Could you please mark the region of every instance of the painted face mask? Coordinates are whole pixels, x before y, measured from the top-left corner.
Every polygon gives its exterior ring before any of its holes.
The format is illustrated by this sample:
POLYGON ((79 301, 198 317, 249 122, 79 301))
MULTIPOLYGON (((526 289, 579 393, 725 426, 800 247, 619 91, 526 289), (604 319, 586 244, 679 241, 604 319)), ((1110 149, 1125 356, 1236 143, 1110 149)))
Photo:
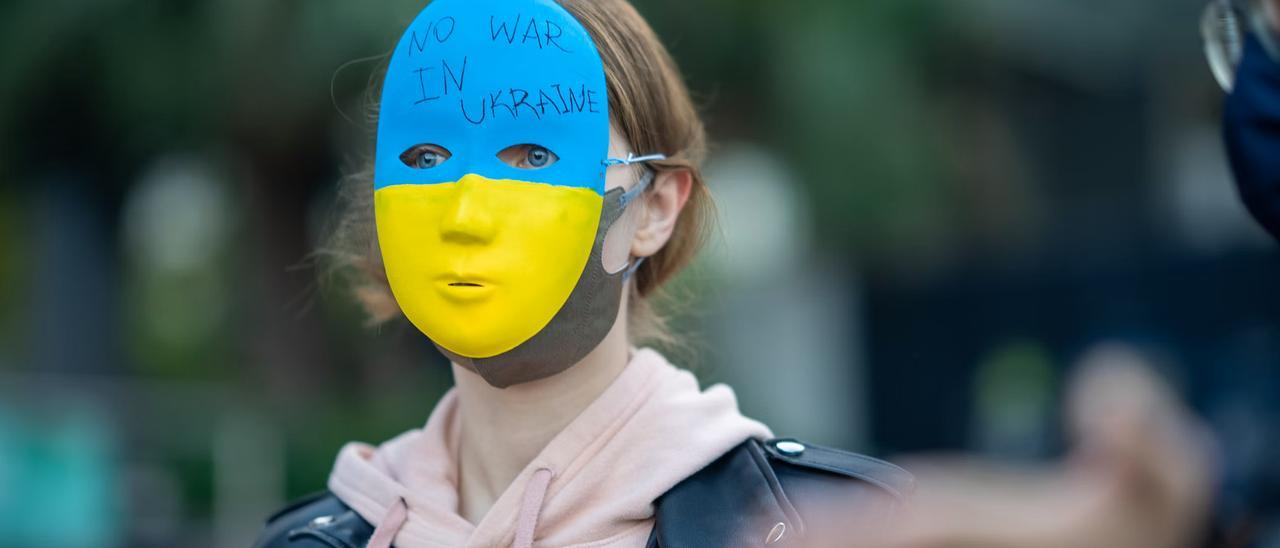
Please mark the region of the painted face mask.
POLYGON ((552 0, 435 0, 416 18, 396 46, 385 78, 377 134, 374 201, 378 236, 388 280, 401 310, 447 357, 499 388, 539 379, 567 370, 598 345, 614 324, 625 279, 639 262, 618 273, 605 272, 600 256, 607 230, 653 177, 649 173, 630 191, 604 191, 606 167, 663 158, 659 155, 621 160, 608 159, 609 121, 606 81, 601 60, 589 35, 579 22, 552 0))

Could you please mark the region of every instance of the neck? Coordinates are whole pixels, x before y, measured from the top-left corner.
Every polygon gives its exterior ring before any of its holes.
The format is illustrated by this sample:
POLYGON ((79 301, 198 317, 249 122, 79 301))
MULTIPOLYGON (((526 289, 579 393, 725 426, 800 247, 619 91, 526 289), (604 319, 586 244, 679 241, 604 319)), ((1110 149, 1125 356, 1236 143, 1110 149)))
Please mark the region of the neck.
POLYGON ((502 389, 491 387, 478 375, 455 364, 453 370, 457 392, 460 425, 458 454, 459 510, 461 516, 474 524, 478 523, 518 475, 549 443, 566 426, 603 393, 627 365, 629 349, 625 313, 627 303, 624 295, 617 320, 600 345, 570 369, 547 378, 502 389))

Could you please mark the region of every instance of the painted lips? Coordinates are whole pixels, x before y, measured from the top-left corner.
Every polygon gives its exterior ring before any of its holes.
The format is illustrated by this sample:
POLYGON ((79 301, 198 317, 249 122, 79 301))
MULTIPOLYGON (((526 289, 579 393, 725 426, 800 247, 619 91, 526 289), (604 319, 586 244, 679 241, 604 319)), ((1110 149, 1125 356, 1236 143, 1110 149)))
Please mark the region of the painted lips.
POLYGON ((437 281, 437 289, 444 298, 454 302, 462 303, 482 301, 488 299, 496 288, 495 284, 483 278, 477 276, 452 274, 439 277, 437 281))

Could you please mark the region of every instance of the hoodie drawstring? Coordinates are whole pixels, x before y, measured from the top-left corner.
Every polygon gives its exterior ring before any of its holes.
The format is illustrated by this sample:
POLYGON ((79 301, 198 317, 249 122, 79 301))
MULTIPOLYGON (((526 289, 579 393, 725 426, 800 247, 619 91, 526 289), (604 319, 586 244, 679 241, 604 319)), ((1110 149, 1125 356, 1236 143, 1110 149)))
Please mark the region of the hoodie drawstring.
POLYGON ((546 468, 539 468, 533 474, 526 487, 517 519, 515 540, 512 548, 532 548, 534 535, 539 515, 552 475, 551 469, 546 468))
MULTIPOLYGON (((531 548, 540 511, 553 474, 549 468, 539 468, 532 475, 526 487, 517 519, 514 548, 531 548)), ((388 510, 373 532, 367 544, 367 548, 391 548, 393 540, 407 520, 407 507, 403 498, 397 498, 396 502, 388 510)))
POLYGON ((397 498, 395 504, 390 508, 376 527, 367 544, 367 548, 390 548, 395 537, 407 519, 407 507, 403 498, 397 498))

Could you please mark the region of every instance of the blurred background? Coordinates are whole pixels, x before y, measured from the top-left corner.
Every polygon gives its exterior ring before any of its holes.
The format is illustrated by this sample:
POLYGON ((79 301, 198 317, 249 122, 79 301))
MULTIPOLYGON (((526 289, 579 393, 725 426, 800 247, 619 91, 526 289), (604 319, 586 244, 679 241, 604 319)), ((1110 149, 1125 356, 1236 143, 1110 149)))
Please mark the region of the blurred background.
MULTIPOLYGON (((1206 65, 1197 28, 1202 0, 954 0, 701 0, 635 0, 679 62, 705 113, 716 146, 707 173, 720 208, 721 228, 700 260, 672 289, 683 346, 672 353, 704 381, 733 383, 745 410, 784 434, 879 455, 964 449, 1015 462, 1051 459, 1064 451, 1058 407, 1068 369, 1083 350, 1099 341, 1120 340, 1144 348, 1221 439, 1219 513, 1280 547, 1280 310, 1280 251, 1236 201, 1219 136, 1220 92, 1206 65)), ((267 515, 291 498, 323 488, 337 449, 348 440, 379 442, 421 424, 451 381, 445 362, 416 330, 398 323, 371 330, 342 284, 324 284, 311 256, 332 219, 338 180, 371 157, 373 128, 365 108, 370 77, 424 1, 15 0, 0 7, 0 546, 246 546, 267 515)))

